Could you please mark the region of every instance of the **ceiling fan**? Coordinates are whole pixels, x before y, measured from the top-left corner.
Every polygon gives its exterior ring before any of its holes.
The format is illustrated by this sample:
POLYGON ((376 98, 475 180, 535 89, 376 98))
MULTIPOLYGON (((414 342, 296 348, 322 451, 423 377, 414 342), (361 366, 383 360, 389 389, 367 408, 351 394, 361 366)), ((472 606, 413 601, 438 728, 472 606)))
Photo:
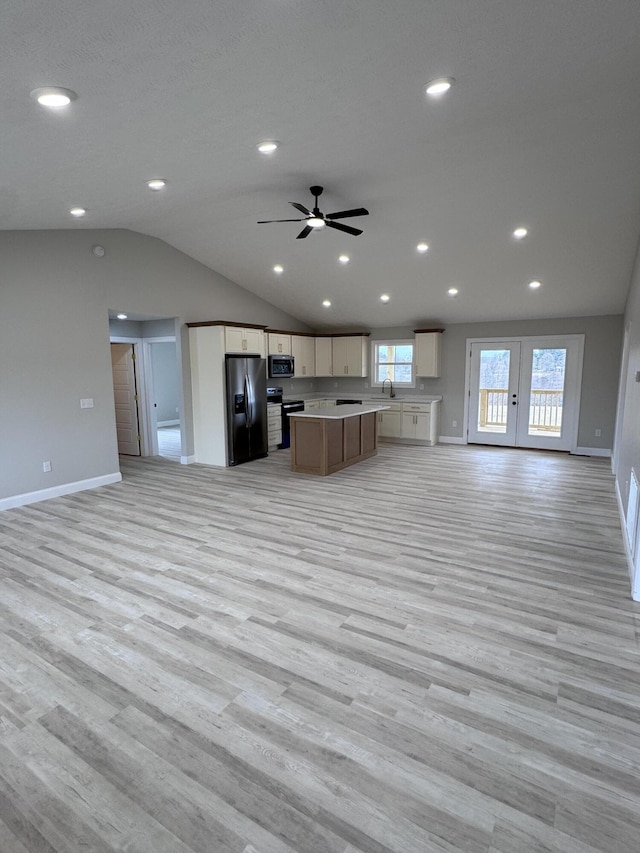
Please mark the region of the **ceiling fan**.
POLYGON ((357 236, 363 231, 333 220, 366 215, 370 213, 364 208, 359 208, 331 213, 325 215, 318 209, 318 197, 323 193, 323 186, 311 186, 310 191, 316 200, 312 210, 307 209, 304 205, 294 202, 289 203, 306 216, 301 219, 288 219, 260 221, 256 224, 266 224, 274 222, 303 222, 307 223, 301 232, 297 235, 297 239, 304 239, 314 230, 329 227, 357 236))

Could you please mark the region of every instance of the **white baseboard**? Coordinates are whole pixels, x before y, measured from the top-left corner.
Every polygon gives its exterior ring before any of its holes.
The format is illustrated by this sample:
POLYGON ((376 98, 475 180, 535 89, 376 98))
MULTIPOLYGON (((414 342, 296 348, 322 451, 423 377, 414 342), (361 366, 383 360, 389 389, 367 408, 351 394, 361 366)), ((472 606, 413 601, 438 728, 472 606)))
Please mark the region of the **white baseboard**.
POLYGON ((447 444, 457 444, 464 445, 468 443, 464 437, 449 436, 439 436, 438 443, 447 444))
POLYGON ((605 448, 576 447, 571 453, 573 455, 578 455, 602 457, 607 458, 611 458, 611 449, 605 448))
POLYGON ((621 526, 621 532, 625 554, 627 561, 631 587, 631 596, 634 601, 640 601, 640 570, 636 573, 634 567, 630 543, 629 543, 626 532, 626 519, 618 482, 616 477, 615 484, 615 492, 619 511, 621 526))
POLYGON ((0 511, 35 503, 77 492, 115 483, 123 480, 120 471, 107 475, 69 483, 62 484, 58 486, 5 498, 0 500, 0 511))
POLYGON ((180 459, 180 463, 184 465, 194 464, 196 463, 196 459, 195 455, 190 455, 188 456, 181 456, 180 459))
POLYGON ((157 427, 159 428, 169 426, 173 426, 180 425, 180 420, 178 419, 174 419, 176 420, 158 421, 157 423, 157 427))

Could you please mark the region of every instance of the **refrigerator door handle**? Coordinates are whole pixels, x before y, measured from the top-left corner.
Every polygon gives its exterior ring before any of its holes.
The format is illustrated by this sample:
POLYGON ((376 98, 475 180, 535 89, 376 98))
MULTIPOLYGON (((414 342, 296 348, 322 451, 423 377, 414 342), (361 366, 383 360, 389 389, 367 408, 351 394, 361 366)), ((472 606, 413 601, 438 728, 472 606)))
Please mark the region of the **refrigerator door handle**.
POLYGON ((250 376, 246 373, 245 378, 245 411, 247 426, 250 427, 254 425, 254 392, 250 376))
POLYGON ((249 400, 248 377, 245 373, 243 383, 244 405, 245 426, 249 427, 250 423, 249 416, 249 400))

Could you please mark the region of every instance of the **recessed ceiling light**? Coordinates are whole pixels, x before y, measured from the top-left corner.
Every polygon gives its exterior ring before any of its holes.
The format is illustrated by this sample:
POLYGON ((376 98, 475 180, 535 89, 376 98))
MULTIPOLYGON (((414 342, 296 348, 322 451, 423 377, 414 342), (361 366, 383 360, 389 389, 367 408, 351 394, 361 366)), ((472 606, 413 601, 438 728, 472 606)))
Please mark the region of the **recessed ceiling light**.
POLYGON ((306 225, 316 229, 320 229, 325 227, 325 222, 322 218, 314 216, 306 220, 306 225))
POLYGON ((167 183, 167 179, 158 178, 152 179, 147 181, 148 188, 154 191, 159 191, 166 188, 167 183))
POLYGON ((116 315, 118 320, 126 320, 128 315, 124 313, 119 313, 116 315))
POLYGON ((454 287, 452 287, 448 289, 448 295, 453 296, 451 297, 457 296, 459 292, 458 288, 454 287))
POLYGON ((278 264, 274 265, 273 270, 276 274, 280 275, 284 272, 284 268, 281 264, 278 264))
POLYGON ((30 96, 36 100, 40 105, 52 108, 58 108, 67 106, 73 100, 77 99, 77 94, 70 90, 59 87, 41 87, 31 91, 30 96))
POLYGON ((426 85, 425 90, 426 94, 436 98, 440 97, 450 90, 454 82, 453 78, 445 77, 438 78, 431 81, 426 85))
POLYGON ((85 208, 79 207, 75 207, 71 209, 70 209, 69 213, 73 216, 79 218, 85 216, 87 212, 85 208))
POLYGON ((535 280, 530 282, 528 286, 529 286, 530 289, 537 289, 541 287, 541 282, 537 280, 535 280))
POLYGON ((331 307, 332 304, 330 300, 326 299, 322 302, 322 305, 327 308, 330 307, 331 307))
POLYGON ((517 227, 513 232, 513 237, 517 240, 522 240, 527 236, 528 232, 527 228, 523 227, 517 227))
POLYGON ((425 253, 429 250, 429 246, 426 242, 422 242, 418 244, 416 248, 419 253, 425 253))
POLYGON ((385 303, 389 302, 390 298, 391 297, 387 294, 382 294, 380 297, 380 301, 384 303, 385 303))
POLYGON ((257 146, 258 151, 263 154, 270 154, 275 152, 278 148, 280 143, 275 140, 265 140, 260 143, 257 146))
POLYGON ((350 259, 348 255, 344 254, 343 254, 339 256, 339 262, 343 264, 345 264, 349 263, 350 259))

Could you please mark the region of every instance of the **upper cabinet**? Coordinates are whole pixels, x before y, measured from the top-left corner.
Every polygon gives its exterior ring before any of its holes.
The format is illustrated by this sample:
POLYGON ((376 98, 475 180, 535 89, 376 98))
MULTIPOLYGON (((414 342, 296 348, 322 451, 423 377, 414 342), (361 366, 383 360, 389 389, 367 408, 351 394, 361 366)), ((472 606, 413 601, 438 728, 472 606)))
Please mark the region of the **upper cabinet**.
POLYGON ((369 372, 369 335, 349 335, 332 337, 332 351, 333 371, 332 376, 350 376, 367 377, 369 372))
POLYGON ((442 337, 443 329, 429 329, 427 330, 415 330, 415 351, 416 375, 421 377, 434 378, 440 377, 441 373, 441 359, 442 337))
POLYGON ((289 334, 281 332, 268 332, 268 354, 278 355, 281 354, 292 355, 292 336, 289 334))
POLYGON ((315 337, 315 377, 333 376, 333 372, 332 365, 333 365, 332 354, 332 337, 315 337))
POLYGON ((313 377, 316 375, 315 368, 315 338, 311 336, 297 335, 292 334, 290 339, 291 341, 291 348, 290 352, 294 359, 294 378, 313 377))
POLYGON ((266 353, 265 340, 265 336, 263 328, 253 327, 225 326, 225 352, 233 354, 237 353, 242 354, 254 353, 265 357, 266 353))

